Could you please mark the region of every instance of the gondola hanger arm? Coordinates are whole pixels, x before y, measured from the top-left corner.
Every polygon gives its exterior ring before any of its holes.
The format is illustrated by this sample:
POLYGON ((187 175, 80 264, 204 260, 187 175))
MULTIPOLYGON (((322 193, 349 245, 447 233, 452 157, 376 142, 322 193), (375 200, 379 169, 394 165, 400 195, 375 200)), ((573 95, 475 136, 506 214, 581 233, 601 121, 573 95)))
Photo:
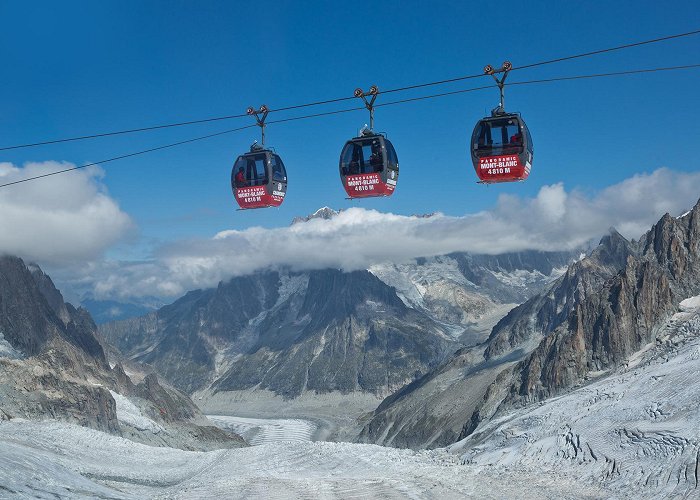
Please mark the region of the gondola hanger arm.
POLYGON ((354 96, 363 100, 365 107, 369 110, 370 114, 370 130, 373 130, 374 114, 374 103, 379 93, 379 89, 376 85, 372 85, 368 92, 364 92, 360 87, 356 88, 354 92, 354 96), (369 100, 366 97, 371 96, 369 100))
POLYGON ((261 129, 261 144, 264 149, 265 141, 265 121, 269 113, 269 108, 263 104, 257 111, 252 107, 248 107, 246 111, 247 114, 255 117, 257 124, 261 129))
POLYGON ((505 81, 508 75, 510 70, 512 69, 512 65, 510 61, 504 61, 500 69, 495 69, 490 65, 486 65, 484 68, 484 73, 492 76, 495 81, 500 93, 500 100, 499 105, 497 109, 499 113, 505 113, 504 102, 504 93, 505 81), (503 75, 501 78, 497 77, 496 74, 500 74, 501 72, 503 75))

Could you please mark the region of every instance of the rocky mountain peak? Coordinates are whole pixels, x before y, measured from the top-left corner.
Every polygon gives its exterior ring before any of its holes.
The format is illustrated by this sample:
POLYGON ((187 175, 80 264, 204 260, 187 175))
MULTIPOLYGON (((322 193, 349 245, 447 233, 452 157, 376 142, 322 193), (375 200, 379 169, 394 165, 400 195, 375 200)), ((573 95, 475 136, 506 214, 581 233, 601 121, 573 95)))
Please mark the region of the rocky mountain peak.
MULTIPOLYGON (((505 378, 500 388, 492 387, 493 400, 484 404, 470 425, 465 426, 465 435, 473 430, 476 423, 497 410, 552 396, 580 382, 591 372, 605 371, 625 363, 636 352, 654 340, 655 333, 683 299, 700 294, 700 203, 683 218, 675 218, 666 213, 642 238, 637 245, 631 244, 615 232, 602 239, 600 245, 586 261, 608 262, 619 266, 624 257, 623 265, 611 276, 608 268, 589 264, 587 274, 583 265, 573 265, 568 271, 589 283, 586 294, 578 294, 567 313, 553 330, 543 331, 538 346, 515 366, 511 376, 505 378)), ((546 309, 539 308, 529 314, 542 314, 546 309)), ((557 293, 558 283, 547 294, 557 293)))
POLYGON ((300 311, 300 315, 311 314, 313 324, 323 324, 335 319, 343 319, 350 315, 360 305, 370 301, 394 308, 398 311, 404 311, 407 307, 398 297, 394 288, 388 286, 368 271, 343 272, 339 270, 322 270, 309 273, 308 291, 300 311))
POLYGON ((36 266, 27 267, 20 258, 3 255, 0 259, 0 330, 12 347, 30 356, 38 355, 49 347, 50 343, 59 339, 67 342, 78 348, 102 366, 106 363, 104 351, 93 334, 96 328, 88 314, 83 310, 77 310, 65 302, 49 277, 36 266))
POLYGON ((337 216, 342 210, 336 211, 330 208, 331 207, 324 206, 312 214, 304 217, 300 216, 296 217, 292 220, 292 225, 299 223, 307 222, 313 219, 321 219, 328 220, 333 218, 337 216))
POLYGON ((290 399, 309 391, 320 394, 332 391, 384 394, 411 381, 445 357, 455 346, 439 324, 423 313, 407 307, 394 289, 366 270, 350 272, 327 269, 305 273, 269 272, 236 278, 213 289, 192 293, 144 318, 101 325, 101 331, 129 357, 154 365, 162 374, 179 387, 190 392, 210 388, 216 392, 239 391, 255 388, 269 390, 290 399))
POLYGON ((598 246, 591 253, 590 257, 602 265, 612 266, 618 269, 624 266, 628 256, 633 253, 633 248, 630 242, 625 238, 612 226, 607 233, 600 241, 598 246))
POLYGON ((692 210, 680 218, 673 217, 669 214, 665 214, 651 229, 639 243, 643 245, 642 252, 644 258, 655 261, 669 273, 675 290, 680 294, 686 294, 692 291, 700 273, 700 201, 692 210))
POLYGON ((31 273, 39 289, 51 308, 65 324, 70 321, 70 315, 67 309, 62 295, 48 275, 44 273, 38 265, 34 264, 28 264, 27 268, 31 273))

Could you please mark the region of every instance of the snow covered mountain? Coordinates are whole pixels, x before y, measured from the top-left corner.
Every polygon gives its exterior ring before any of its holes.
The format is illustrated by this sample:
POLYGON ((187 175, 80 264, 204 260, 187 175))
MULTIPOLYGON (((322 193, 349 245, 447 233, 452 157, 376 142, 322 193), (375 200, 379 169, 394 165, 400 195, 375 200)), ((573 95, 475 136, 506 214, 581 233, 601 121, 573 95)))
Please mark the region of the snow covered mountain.
POLYGON ((341 211, 336 211, 330 208, 331 207, 324 206, 312 214, 304 217, 299 216, 294 218, 291 224, 293 225, 295 224, 307 222, 313 219, 321 219, 328 220, 333 218, 338 215, 341 211))
MULTIPOLYGON (((167 435, 173 423, 153 412, 154 408, 177 408, 178 401, 157 401, 165 395, 153 376, 127 390, 126 371, 103 363, 104 347, 89 340, 95 327, 67 304, 42 272, 0 264, 0 366, 2 381, 18 379, 12 394, 0 383, 0 490, 16 496, 34 496, 38 490, 25 479, 30 474, 47 494, 127 498, 161 496, 177 498, 231 495, 240 497, 304 495, 310 487, 329 496, 391 497, 395 496, 561 498, 575 496, 597 498, 695 498, 698 485, 700 383, 694 375, 700 368, 700 203, 682 218, 664 217, 638 241, 627 241, 613 230, 590 255, 571 264, 563 274, 500 320, 484 343, 460 349, 443 364, 398 390, 363 420, 362 440, 396 446, 446 448, 417 452, 366 444, 305 442, 319 436, 321 421, 214 417, 218 425, 246 434, 255 447, 197 453, 139 445, 114 434, 167 435), (88 422, 90 426, 110 431, 112 435, 60 422, 26 422, 17 416, 38 416, 28 410, 60 390, 66 408, 53 407, 60 419, 81 422, 81 411, 102 415, 94 406, 80 409, 81 398, 113 398, 119 431, 88 422), (78 372, 69 361, 77 355, 89 360, 78 372), (27 402, 21 391, 28 387, 40 397, 27 402), (71 384, 100 393, 73 392, 63 386, 71 384), (31 327, 43 334, 22 335, 31 327)), ((215 367, 212 391, 228 392, 244 383, 239 372, 270 390, 318 387, 312 384, 368 383, 369 338, 385 339, 384 353, 401 353, 400 362, 415 367, 422 361, 399 330, 428 345, 452 345, 461 325, 469 325, 481 311, 435 285, 445 281, 466 293, 480 293, 496 303, 508 294, 527 293, 558 273, 554 264, 527 271, 522 261, 507 271, 512 256, 493 264, 475 264, 475 256, 461 272, 456 255, 396 266, 381 266, 372 272, 263 273, 222 284, 217 289, 192 292, 175 303, 135 322, 121 341, 132 344, 137 359, 154 353, 197 366, 199 352, 215 367), (490 280, 493 275, 527 277, 504 292, 490 280), (302 378, 293 379, 300 366, 321 363, 302 378), (232 355, 231 338, 250 349, 232 355), (482 280, 464 279, 481 265, 482 280), (398 289, 387 286, 377 275, 401 285, 398 289), (343 366, 359 370, 341 379, 343 366), (432 331, 433 338, 415 337, 432 331)), ((370 387, 389 387, 385 378, 370 387)), ((347 410, 355 393, 344 395, 347 410)))
MULTIPOLYGON (((267 391, 288 399, 306 394, 343 393, 366 393, 381 398, 417 379, 462 345, 473 345, 484 340, 495 323, 513 307, 527 299, 565 271, 566 265, 580 256, 580 252, 529 252, 483 257, 460 253, 399 264, 376 265, 368 271, 345 273, 331 269, 300 273, 278 270, 234 278, 214 289, 193 291, 172 304, 145 316, 99 325, 105 338, 131 359, 149 363, 181 389, 190 393, 206 391, 209 395, 247 391, 267 391)), ((294 219, 297 225, 313 219, 334 217, 337 213, 326 207, 308 217, 294 219)))
POLYGON ((461 350, 447 363, 385 400, 366 422, 362 434, 363 441, 409 447, 442 446, 471 435, 490 421, 516 408, 559 394, 587 380, 623 366, 641 349, 653 342, 682 299, 700 293, 700 202, 692 211, 678 219, 666 215, 638 241, 627 241, 613 230, 589 256, 574 264, 547 289, 513 310, 495 326, 487 342, 481 345, 461 350))
POLYGON ((262 389, 290 398, 309 392, 365 392, 385 396, 413 380, 435 366, 458 347, 445 328, 420 311, 409 308, 399 299, 394 290, 367 271, 344 273, 335 269, 305 273, 267 272, 233 279, 215 289, 191 292, 171 305, 145 317, 102 325, 99 331, 129 358, 151 364, 179 387, 190 392, 210 387, 215 392, 262 389))
POLYGON ((424 312, 449 328, 455 337, 468 346, 484 341, 495 324, 511 309, 527 300, 565 272, 568 265, 582 256, 581 250, 569 252, 550 252, 528 251, 495 255, 474 255, 467 253, 455 253, 444 256, 417 259, 410 263, 375 265, 369 270, 386 283, 396 288, 399 296, 408 306, 424 312))
POLYGON ((96 335, 96 326, 85 309, 77 309, 65 302, 49 277, 36 266, 27 266, 19 258, 4 256, 0 258, 0 382, 0 420, 29 419, 55 419, 74 423, 156 445, 167 445, 192 449, 205 449, 243 445, 242 440, 213 427, 186 395, 160 382, 154 374, 128 374, 120 363, 110 363, 103 347, 96 335))
POLYGON ((696 498, 698 483, 697 457, 700 446, 700 381, 696 375, 700 369, 700 296, 681 301, 678 309, 657 332, 657 340, 629 358, 628 363, 595 380, 538 404, 513 409, 481 426, 468 437, 443 449, 416 451, 363 444, 311 442, 315 423, 296 420, 263 420, 216 417, 215 422, 249 436, 252 447, 203 453, 147 446, 90 429, 57 422, 0 421, 0 492, 18 498, 35 496, 115 498, 200 498, 303 497, 312 492, 334 498, 582 498, 696 498))

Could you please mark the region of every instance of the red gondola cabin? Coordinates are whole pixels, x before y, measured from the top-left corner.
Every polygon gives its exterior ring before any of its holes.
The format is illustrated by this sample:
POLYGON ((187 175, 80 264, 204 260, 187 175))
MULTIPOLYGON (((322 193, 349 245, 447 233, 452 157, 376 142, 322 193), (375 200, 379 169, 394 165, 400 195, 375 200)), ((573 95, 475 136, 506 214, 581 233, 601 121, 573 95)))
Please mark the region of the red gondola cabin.
POLYGON ((533 158, 533 148, 532 139, 525 123, 518 113, 503 113, 494 111, 491 117, 484 118, 477 123, 473 132, 471 142, 471 155, 474 167, 480 183, 494 183, 526 180, 530 174, 533 158))
POLYGON ((376 134, 369 130, 363 130, 360 136, 347 141, 341 153, 339 167, 341 179, 345 190, 349 198, 359 198, 383 196, 390 196, 394 192, 398 180, 399 168, 397 155, 391 142, 381 134, 376 134))
POLYGON ((273 207, 280 206, 285 197, 287 186, 287 174, 283 163, 279 155, 268 149, 264 149, 256 144, 251 147, 251 151, 238 157, 232 169, 231 178, 232 189, 236 200, 241 209, 247 209, 273 207))

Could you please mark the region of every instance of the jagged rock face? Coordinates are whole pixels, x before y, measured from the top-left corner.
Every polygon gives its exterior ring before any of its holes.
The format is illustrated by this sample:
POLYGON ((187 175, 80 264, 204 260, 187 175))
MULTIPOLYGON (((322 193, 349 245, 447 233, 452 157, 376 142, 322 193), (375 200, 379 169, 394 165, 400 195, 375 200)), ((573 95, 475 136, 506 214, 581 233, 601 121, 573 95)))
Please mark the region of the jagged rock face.
POLYGON ((611 278, 625 265, 627 258, 633 252, 630 243, 614 230, 610 234, 604 237, 597 248, 586 258, 569 266, 565 274, 552 284, 547 293, 541 293, 514 309, 493 328, 485 354, 486 359, 494 358, 506 354, 532 341, 538 342, 542 335, 548 335, 567 320, 575 305, 585 299, 591 292, 596 290, 607 280, 611 278))
POLYGON ((69 377, 63 371, 40 359, 23 362, 11 361, 0 358, 0 377, 6 381, 0 384, 0 406, 9 417, 36 418, 51 418, 68 421, 107 432, 118 433, 119 429, 114 400, 106 388, 78 382, 69 377))
POLYGON ((0 418, 54 418, 117 434, 127 433, 130 437, 153 444, 152 437, 130 428, 118 418, 117 405, 110 391, 126 396, 132 396, 163 430, 155 443, 199 449, 242 444, 241 440, 209 428, 210 424, 186 395, 160 384, 154 375, 149 375, 137 384, 133 383, 120 364, 110 369, 103 347, 96 336, 96 326, 88 313, 65 302, 49 277, 36 266, 26 267, 20 258, 0 256, 0 406, 0 418), (183 438, 175 429, 180 429, 187 435, 183 438), (199 436, 206 442, 198 443, 195 436, 199 436))
POLYGON ((408 307, 396 296, 396 291, 366 271, 344 273, 333 269, 300 274, 271 272, 233 279, 214 290, 192 292, 178 301, 141 320, 112 323, 100 327, 103 334, 130 357, 150 363, 181 388, 191 392, 212 384, 216 392, 264 387, 287 397, 295 397, 306 391, 363 391, 386 394, 421 375, 454 349, 454 344, 429 317, 408 307))
POLYGON ((279 277, 278 273, 268 273, 249 277, 236 278, 227 283, 221 283, 217 289, 191 291, 177 301, 143 317, 100 325, 100 331, 107 340, 132 359, 154 365, 170 382, 187 391, 191 391, 209 380, 214 369, 217 350, 232 345, 237 345, 236 353, 246 352, 250 347, 251 338, 244 335, 249 322, 274 305, 277 299, 279 277))
POLYGON ((360 438, 364 441, 414 447, 445 445, 447 439, 453 439, 456 422, 461 418, 464 425, 456 438, 461 439, 471 434, 481 423, 514 407, 555 395, 581 382, 592 372, 607 370, 626 363, 630 356, 655 339, 656 332, 682 299, 700 294, 700 202, 689 214, 680 219, 666 215, 637 242, 628 242, 615 232, 611 233, 589 257, 570 266, 567 272, 548 289, 515 309, 495 326, 487 343, 482 347, 460 352, 445 365, 427 375, 409 391, 381 406, 367 423, 360 438), (431 435, 423 426, 449 428, 442 436, 431 435), (438 404, 446 395, 456 403, 451 406, 438 404))
POLYGON ((102 364, 106 363, 104 352, 93 334, 96 328, 87 314, 64 303, 61 295, 48 277, 35 266, 31 272, 17 257, 4 256, 0 258, 0 331, 11 345, 28 356, 40 354, 50 341, 60 338, 84 351, 97 362, 102 364))
POLYGON ((0 358, 0 379, 4 380, 0 388, 0 404, 8 415, 29 417, 44 416, 63 418, 111 432, 117 430, 114 402, 108 391, 98 386, 79 382, 87 380, 98 381, 109 369, 103 349, 94 335, 96 329, 87 313, 64 303, 61 295, 48 276, 35 266, 28 267, 18 258, 6 256, 0 258, 0 330, 8 343, 23 355, 16 359, 0 358))
MULTIPOLYGON (((700 292, 700 258, 698 232, 699 205, 687 216, 679 220, 666 215, 642 238, 635 254, 628 256, 624 268, 598 290, 577 302, 575 309, 569 314, 568 322, 553 335, 544 338, 538 347, 519 368, 521 384, 517 395, 526 400, 545 398, 581 381, 588 372, 602 370, 625 363, 629 356, 654 339, 656 329, 676 307, 677 303, 684 298, 700 292)), ((508 401, 517 401, 518 397, 511 396, 508 401)))
POLYGON ((280 394, 293 397, 304 391, 365 391, 380 394, 387 394, 423 374, 447 353, 450 343, 426 317, 406 307, 391 289, 367 272, 344 273, 327 271, 311 273, 304 300, 294 317, 302 321, 296 328, 281 329, 276 316, 259 339, 254 353, 233 363, 229 370, 214 386, 216 390, 234 390, 257 386, 271 389, 280 394))

